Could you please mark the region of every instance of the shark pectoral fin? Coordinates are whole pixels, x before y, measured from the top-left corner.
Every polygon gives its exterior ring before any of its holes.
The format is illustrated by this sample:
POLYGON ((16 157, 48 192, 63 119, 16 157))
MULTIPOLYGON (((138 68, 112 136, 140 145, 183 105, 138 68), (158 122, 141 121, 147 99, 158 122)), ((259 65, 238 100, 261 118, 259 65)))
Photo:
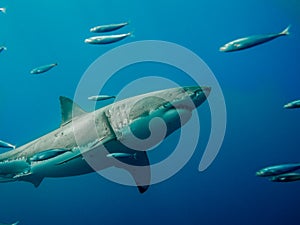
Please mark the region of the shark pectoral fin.
POLYGON ((19 224, 19 221, 16 222, 10 225, 15 225, 19 224))
POLYGON ((151 173, 149 161, 148 157, 146 152, 142 151, 138 151, 134 153, 135 157, 128 158, 126 159, 126 163, 121 163, 121 165, 115 165, 118 167, 127 170, 132 176, 137 186, 140 193, 143 193, 149 188, 151 180, 151 173))
POLYGON ((149 165, 147 166, 141 166, 133 169, 127 169, 127 170, 132 176, 135 181, 136 184, 140 193, 142 193, 146 192, 150 185, 151 179, 151 174, 150 167, 149 165))

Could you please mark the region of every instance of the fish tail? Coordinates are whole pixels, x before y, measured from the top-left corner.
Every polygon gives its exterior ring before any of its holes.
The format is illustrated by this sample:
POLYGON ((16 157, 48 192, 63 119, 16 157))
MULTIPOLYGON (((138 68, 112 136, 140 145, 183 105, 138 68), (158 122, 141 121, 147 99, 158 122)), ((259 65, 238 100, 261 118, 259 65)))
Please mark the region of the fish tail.
POLYGON ((289 31, 291 27, 291 25, 290 25, 279 34, 284 35, 288 35, 291 33, 289 31))
POLYGON ((3 50, 7 50, 7 47, 3 44, 2 46, 3 50))
POLYGON ((135 34, 134 30, 130 32, 129 31, 129 36, 135 38, 135 34))
POLYGON ((6 10, 7 10, 4 6, 2 9, 1 7, 1 12, 4 12, 2 13, 6 14, 6 10))

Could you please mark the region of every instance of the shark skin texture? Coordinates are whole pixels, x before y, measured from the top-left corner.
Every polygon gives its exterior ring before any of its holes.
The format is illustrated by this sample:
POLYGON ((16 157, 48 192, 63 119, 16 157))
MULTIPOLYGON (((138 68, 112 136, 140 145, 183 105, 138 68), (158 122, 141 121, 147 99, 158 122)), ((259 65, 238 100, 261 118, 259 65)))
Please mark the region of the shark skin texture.
POLYGON ((43 179, 49 177, 54 178, 80 175, 102 170, 113 166, 118 168, 127 170, 132 176, 140 193, 144 193, 150 185, 151 179, 151 172, 150 163, 147 154, 147 150, 181 127, 190 119, 193 110, 204 102, 211 91, 211 87, 192 86, 194 87, 181 87, 152 92, 125 99, 111 104, 91 112, 86 112, 70 99, 66 97, 60 97, 62 120, 60 127, 53 131, 13 150, 0 154, 0 182, 6 182, 23 181, 32 183, 35 187, 39 186, 43 179), (165 134, 163 138, 148 138, 153 134, 158 133, 165 129, 165 134), (165 123, 150 124, 153 118, 161 118, 165 123), (139 145, 137 140, 149 140, 139 145))

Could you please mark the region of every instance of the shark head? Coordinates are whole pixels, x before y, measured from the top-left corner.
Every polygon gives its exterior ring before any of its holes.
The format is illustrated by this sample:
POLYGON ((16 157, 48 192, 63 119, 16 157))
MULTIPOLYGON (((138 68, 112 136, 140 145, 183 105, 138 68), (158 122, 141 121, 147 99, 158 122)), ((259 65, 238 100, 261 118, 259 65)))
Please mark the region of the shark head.
MULTIPOLYGON (((202 104, 207 98, 211 89, 210 87, 204 87, 194 86, 192 87, 182 87, 163 90, 140 95, 117 102, 111 105, 106 107, 106 115, 114 132, 119 140, 123 141, 131 145, 135 143, 140 143, 140 147, 144 150, 153 146, 182 126, 191 119, 192 111, 202 104)), ((137 150, 141 150, 138 146, 137 150)))
MULTIPOLYGON (((112 166, 126 170, 131 174, 135 181, 136 185, 141 193, 145 192, 151 184, 150 162, 147 155, 147 151, 150 150, 165 139, 169 135, 181 128, 184 124, 188 122, 192 115, 192 111, 202 104, 207 98, 211 89, 210 87, 181 87, 152 92, 118 101, 112 104, 100 109, 95 112, 95 126, 100 137, 114 137, 108 141, 104 141, 100 151, 91 151, 84 154, 84 158, 95 171, 99 171, 103 169, 103 165, 112 166), (105 146, 105 151, 102 147, 105 146), (103 125, 105 120, 105 126, 103 125)), ((87 132, 86 128, 84 132, 80 132, 79 136, 87 132)), ((119 182, 118 178, 114 182, 119 182)))

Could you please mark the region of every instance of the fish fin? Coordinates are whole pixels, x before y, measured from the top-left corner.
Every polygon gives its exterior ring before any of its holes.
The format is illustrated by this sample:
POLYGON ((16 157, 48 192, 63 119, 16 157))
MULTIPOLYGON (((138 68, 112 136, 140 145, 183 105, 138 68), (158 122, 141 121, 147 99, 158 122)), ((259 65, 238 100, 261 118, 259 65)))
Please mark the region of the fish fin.
POLYGON ((35 177, 31 177, 33 178, 29 180, 25 180, 31 183, 35 186, 35 188, 39 187, 39 186, 43 180, 45 178, 41 177, 39 177, 33 176, 35 177))
POLYGON ((291 33, 289 31, 291 27, 291 25, 290 25, 279 34, 284 35, 288 35, 291 33))
POLYGON ((4 45, 2 45, 3 50, 7 51, 7 47, 4 45))
POLYGON ((135 156, 135 158, 128 158, 126 159, 126 163, 122 162, 122 163, 118 162, 115 166, 126 170, 130 173, 134 180, 138 189, 141 194, 145 192, 149 188, 151 180, 151 173, 149 160, 146 152, 144 151, 137 151, 135 156))
POLYGON ((135 38, 135 30, 131 30, 133 31, 129 32, 129 36, 133 38, 135 38))
POLYGON ((146 166, 139 166, 141 167, 127 169, 127 170, 132 176, 135 181, 136 184, 138 189, 141 194, 145 192, 146 192, 150 185, 151 180, 151 176, 150 165, 146 166))
POLYGON ((16 223, 14 223, 10 225, 15 225, 19 224, 19 221, 14 222, 16 223))
POLYGON ((43 181, 44 177, 38 176, 35 175, 30 172, 31 173, 23 174, 25 175, 20 175, 15 178, 15 180, 19 181, 23 181, 31 183, 37 188, 41 183, 43 181))
POLYGON ((62 118, 61 126, 62 126, 67 123, 71 121, 73 117, 76 117, 82 115, 86 113, 80 106, 75 103, 70 99, 66 97, 62 96, 60 96, 60 102, 62 118))

